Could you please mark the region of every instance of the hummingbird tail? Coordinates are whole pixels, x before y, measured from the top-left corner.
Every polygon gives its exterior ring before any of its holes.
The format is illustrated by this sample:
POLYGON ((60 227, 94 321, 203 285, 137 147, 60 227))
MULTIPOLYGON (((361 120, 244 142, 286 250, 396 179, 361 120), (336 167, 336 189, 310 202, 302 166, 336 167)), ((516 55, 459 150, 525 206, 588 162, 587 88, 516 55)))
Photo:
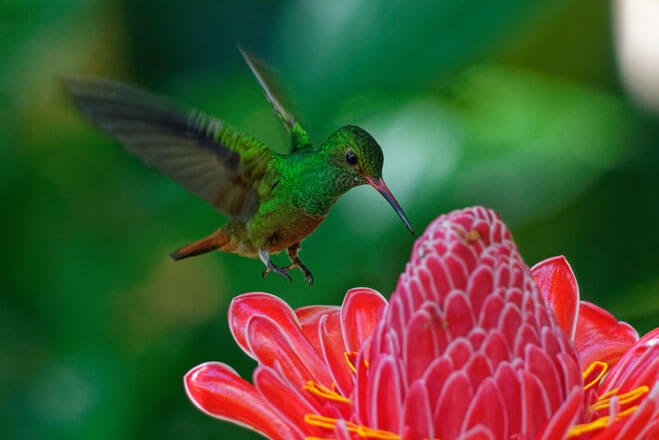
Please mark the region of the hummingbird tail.
POLYGON ((171 258, 175 261, 181 260, 186 258, 203 254, 217 250, 219 248, 226 243, 226 236, 219 230, 209 236, 196 241, 180 248, 171 253, 171 258))

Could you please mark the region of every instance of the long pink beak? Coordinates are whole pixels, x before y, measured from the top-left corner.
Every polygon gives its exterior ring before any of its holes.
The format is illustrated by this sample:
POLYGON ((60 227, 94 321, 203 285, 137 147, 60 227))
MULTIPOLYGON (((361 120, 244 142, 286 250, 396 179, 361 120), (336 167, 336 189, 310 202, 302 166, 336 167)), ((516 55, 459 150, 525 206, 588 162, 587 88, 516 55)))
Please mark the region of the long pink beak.
POLYGON ((378 191, 387 201, 392 207, 401 219, 407 228, 413 236, 415 235, 413 229, 409 220, 397 201, 387 186, 382 178, 377 178, 366 176, 368 183, 378 191))

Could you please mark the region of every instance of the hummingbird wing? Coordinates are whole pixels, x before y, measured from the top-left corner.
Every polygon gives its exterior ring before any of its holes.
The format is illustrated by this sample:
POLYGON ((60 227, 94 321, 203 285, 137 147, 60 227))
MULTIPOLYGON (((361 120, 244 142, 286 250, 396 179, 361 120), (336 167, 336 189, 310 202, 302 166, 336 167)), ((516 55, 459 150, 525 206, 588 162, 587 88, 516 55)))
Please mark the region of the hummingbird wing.
POLYGON ((268 170, 268 165, 275 154, 260 142, 220 119, 212 118, 197 110, 185 110, 166 100, 114 81, 94 78, 70 78, 64 80, 64 87, 73 98, 75 104, 85 116, 121 142, 129 151, 194 193, 200 196, 222 213, 245 221, 251 217, 258 207, 259 199, 257 192, 260 182, 268 170))
POLYGON ((244 59, 259 83, 267 99, 283 123, 290 137, 292 146, 292 152, 312 147, 308 133, 302 127, 292 114, 287 110, 283 103, 281 88, 273 71, 266 64, 252 56, 239 45, 237 46, 244 59))

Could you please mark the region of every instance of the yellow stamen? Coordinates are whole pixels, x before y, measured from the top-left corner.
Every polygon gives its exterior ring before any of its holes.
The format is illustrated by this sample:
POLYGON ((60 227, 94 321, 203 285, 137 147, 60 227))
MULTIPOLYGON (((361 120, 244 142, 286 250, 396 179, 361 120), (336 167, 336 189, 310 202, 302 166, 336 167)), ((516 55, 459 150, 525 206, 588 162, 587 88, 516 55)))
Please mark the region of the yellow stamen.
POLYGON ((309 380, 306 383, 303 389, 322 398, 329 400, 345 403, 351 403, 350 399, 347 398, 341 395, 334 390, 328 388, 309 380))
POLYGON ((619 390, 619 388, 615 388, 600 396, 598 400, 603 400, 611 397, 616 394, 619 390))
MULTIPOLYGON (((386 440, 400 440, 400 435, 388 431, 370 428, 366 426, 356 424, 348 421, 344 421, 348 432, 356 434, 360 437, 364 438, 386 440)), ((326 429, 334 429, 340 420, 338 419, 312 414, 306 414, 304 420, 307 424, 326 429)))
MULTIPOLYGON (((609 425, 610 416, 605 416, 597 419, 589 423, 582 424, 578 424, 571 427, 567 434, 567 438, 578 436, 588 432, 603 428, 609 425)), ((614 421, 617 421, 622 418, 634 412, 639 406, 635 406, 621 412, 616 415, 614 421)))
POLYGON ((600 370, 595 378, 588 383, 584 386, 584 390, 587 390, 597 384, 598 384, 606 372, 608 368, 608 364, 604 362, 598 361, 593 361, 588 367, 582 374, 582 377, 584 380, 589 377, 592 373, 598 369, 600 370))
POLYGON ((356 368, 353 362, 352 358, 356 358, 359 354, 356 352, 344 352, 344 356, 348 365, 352 372, 356 374, 356 368))
MULTIPOLYGON (((625 405, 635 401, 647 394, 649 391, 649 386, 643 385, 632 390, 626 393, 621 394, 617 395, 618 401, 620 405, 625 405)), ((589 409, 592 411, 598 411, 604 409, 609 408, 611 404, 611 396, 607 396, 606 394, 600 397, 598 401, 591 405, 589 409)))

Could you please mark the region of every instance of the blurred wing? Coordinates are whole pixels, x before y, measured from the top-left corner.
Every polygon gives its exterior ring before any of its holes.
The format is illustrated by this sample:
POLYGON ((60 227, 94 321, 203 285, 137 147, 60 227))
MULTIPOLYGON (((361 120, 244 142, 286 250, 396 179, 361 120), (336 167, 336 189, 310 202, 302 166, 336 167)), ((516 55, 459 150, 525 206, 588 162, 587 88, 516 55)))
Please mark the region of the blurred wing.
POLYGON ((212 118, 196 110, 185 111, 168 101, 114 81, 89 78, 74 78, 64 80, 65 89, 73 98, 74 103, 86 117, 123 143, 129 151, 208 202, 222 213, 243 220, 249 219, 258 207, 258 196, 255 189, 265 173, 272 152, 260 142, 218 119, 212 118))
POLYGON ((293 115, 287 110, 283 103, 281 89, 272 70, 265 64, 248 53, 240 46, 237 47, 259 83, 267 99, 270 103, 275 111, 282 121, 288 132, 291 139, 292 147, 293 151, 305 148, 310 148, 311 144, 308 134, 295 119, 293 115))

